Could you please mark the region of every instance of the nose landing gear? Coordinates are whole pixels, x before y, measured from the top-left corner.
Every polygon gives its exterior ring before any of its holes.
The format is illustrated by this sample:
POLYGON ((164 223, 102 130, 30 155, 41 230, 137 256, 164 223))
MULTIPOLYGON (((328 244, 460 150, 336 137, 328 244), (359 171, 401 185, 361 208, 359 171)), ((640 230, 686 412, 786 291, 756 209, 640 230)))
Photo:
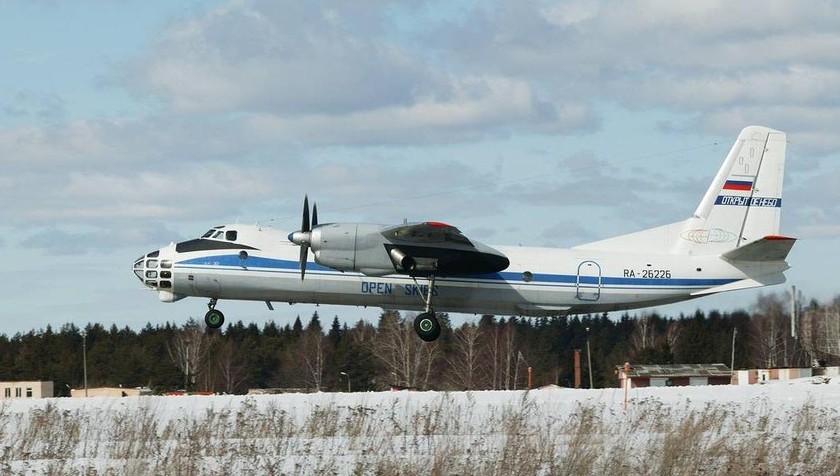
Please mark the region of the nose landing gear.
POLYGON ((217 298, 212 298, 208 304, 209 309, 204 318, 206 324, 208 328, 213 329, 217 329, 221 327, 224 323, 224 314, 220 310, 216 310, 215 307, 217 302, 217 298))
POLYGON ((430 282, 425 297, 425 310, 422 314, 417 315, 413 323, 414 329, 418 336, 424 341, 431 342, 437 339, 441 332, 441 326, 432 308, 431 304, 435 283, 435 275, 431 274, 429 277, 430 282))

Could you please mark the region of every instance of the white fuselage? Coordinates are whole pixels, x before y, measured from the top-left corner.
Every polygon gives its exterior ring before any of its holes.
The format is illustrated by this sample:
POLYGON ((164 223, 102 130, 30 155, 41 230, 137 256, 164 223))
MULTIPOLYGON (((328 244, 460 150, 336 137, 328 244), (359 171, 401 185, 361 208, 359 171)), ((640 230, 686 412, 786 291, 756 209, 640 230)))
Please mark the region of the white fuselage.
MULTIPOLYGON (((510 266, 502 272, 482 275, 437 278, 433 294, 433 308, 439 312, 458 312, 482 314, 536 316, 621 310, 675 302, 693 298, 693 294, 741 280, 746 277, 742 271, 716 256, 678 256, 663 253, 497 246, 493 247, 509 258, 510 266)), ((300 248, 288 241, 286 233, 269 228, 235 225, 235 240, 215 239, 192 240, 199 245, 190 248, 172 244, 135 262, 135 272, 148 286, 158 290, 162 301, 171 302, 189 296, 219 299, 368 306, 408 310, 423 310, 428 280, 399 274, 374 277, 355 272, 341 272, 309 261, 305 278, 301 279, 299 263, 300 248)))

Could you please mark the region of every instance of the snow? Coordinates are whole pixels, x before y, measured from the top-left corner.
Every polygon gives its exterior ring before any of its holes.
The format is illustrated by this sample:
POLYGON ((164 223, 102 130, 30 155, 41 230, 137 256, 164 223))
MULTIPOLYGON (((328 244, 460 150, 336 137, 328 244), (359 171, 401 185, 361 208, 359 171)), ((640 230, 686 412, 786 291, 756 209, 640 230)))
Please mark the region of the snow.
POLYGON ((313 394, 65 398, 6 400, 0 403, 0 474, 66 473, 174 473, 225 474, 234 470, 250 474, 330 474, 409 473, 554 474, 559 472, 608 474, 682 472, 682 468, 710 467, 712 473, 735 473, 759 466, 769 474, 832 472, 832 451, 840 440, 840 378, 809 379, 748 386, 663 387, 630 389, 628 409, 624 410, 624 389, 573 390, 560 388, 523 391, 320 393, 313 394))

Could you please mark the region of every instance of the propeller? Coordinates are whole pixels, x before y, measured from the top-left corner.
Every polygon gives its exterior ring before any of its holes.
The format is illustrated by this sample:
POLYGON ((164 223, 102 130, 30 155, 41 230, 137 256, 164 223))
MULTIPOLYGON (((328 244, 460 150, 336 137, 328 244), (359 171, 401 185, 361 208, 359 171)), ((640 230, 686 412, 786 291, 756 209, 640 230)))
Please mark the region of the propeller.
POLYGON ((310 223, 310 213, 308 201, 308 196, 305 195, 303 206, 301 230, 288 234, 289 241, 301 247, 299 261, 301 273, 301 281, 305 276, 306 266, 311 240, 311 230, 318 225, 317 210, 317 204, 313 204, 312 213, 312 218, 310 223))

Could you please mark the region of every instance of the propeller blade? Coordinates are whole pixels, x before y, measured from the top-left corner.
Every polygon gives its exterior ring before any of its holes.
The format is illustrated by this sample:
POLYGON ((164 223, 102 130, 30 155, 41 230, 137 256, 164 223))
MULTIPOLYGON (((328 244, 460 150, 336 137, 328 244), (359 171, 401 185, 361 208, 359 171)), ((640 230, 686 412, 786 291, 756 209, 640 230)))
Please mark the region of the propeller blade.
POLYGON ((301 280, 303 281, 305 276, 306 266, 308 255, 308 251, 309 247, 308 244, 302 244, 300 252, 300 262, 301 280))
POLYGON ((305 196, 303 207, 303 217, 302 222, 301 231, 306 232, 311 231, 310 224, 309 211, 308 200, 308 196, 305 196))
POLYGON ((312 219, 310 223, 310 213, 307 194, 305 195, 303 207, 301 230, 288 234, 288 240, 301 247, 299 261, 301 273, 301 280, 304 279, 308 254, 310 248, 312 235, 312 228, 318 225, 317 210, 317 204, 313 203, 312 214, 312 219))

